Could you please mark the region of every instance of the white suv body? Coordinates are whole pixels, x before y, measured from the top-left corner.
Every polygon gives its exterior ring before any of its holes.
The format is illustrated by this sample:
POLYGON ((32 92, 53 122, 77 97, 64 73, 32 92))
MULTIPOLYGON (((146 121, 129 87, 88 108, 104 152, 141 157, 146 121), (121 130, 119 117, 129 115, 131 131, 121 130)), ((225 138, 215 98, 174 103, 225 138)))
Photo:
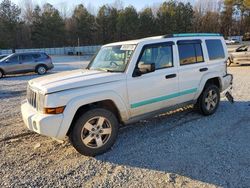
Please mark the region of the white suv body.
POLYGON ((121 42, 104 45, 98 54, 90 63, 88 69, 64 72, 47 76, 29 81, 27 99, 22 104, 21 109, 24 122, 28 128, 40 134, 49 136, 63 141, 68 134, 74 147, 81 153, 87 155, 96 155, 104 152, 112 146, 117 135, 118 124, 127 124, 167 110, 190 104, 196 104, 203 114, 209 115, 215 112, 218 106, 220 98, 217 93, 227 92, 231 89, 233 76, 227 73, 226 62, 228 58, 227 48, 223 37, 218 34, 177 34, 179 35, 152 37, 138 40, 121 42), (109 69, 101 67, 109 58, 109 69), (206 110, 206 106, 210 108, 211 111, 206 110))

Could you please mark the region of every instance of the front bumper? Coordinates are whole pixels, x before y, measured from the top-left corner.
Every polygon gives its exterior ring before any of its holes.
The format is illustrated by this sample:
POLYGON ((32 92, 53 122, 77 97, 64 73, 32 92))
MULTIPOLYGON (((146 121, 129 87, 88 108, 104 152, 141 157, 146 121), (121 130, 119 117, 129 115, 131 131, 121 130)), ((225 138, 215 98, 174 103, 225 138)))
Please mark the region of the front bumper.
POLYGON ((38 112, 26 101, 26 100, 22 102, 21 109, 22 117, 25 124, 29 130, 34 131, 39 134, 51 137, 58 139, 57 136, 59 130, 63 119, 63 115, 62 114, 54 115, 42 114, 38 112))

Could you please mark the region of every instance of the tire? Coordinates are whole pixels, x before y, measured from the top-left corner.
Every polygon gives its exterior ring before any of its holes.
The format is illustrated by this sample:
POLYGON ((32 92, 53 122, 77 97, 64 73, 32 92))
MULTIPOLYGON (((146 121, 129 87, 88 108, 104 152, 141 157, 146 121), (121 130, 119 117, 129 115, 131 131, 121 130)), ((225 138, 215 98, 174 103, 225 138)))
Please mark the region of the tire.
POLYGON ((43 65, 39 65, 38 67, 37 65, 36 71, 39 75, 43 75, 46 74, 47 70, 47 67, 43 65))
POLYGON ((4 75, 4 74, 2 70, 0 70, 0 80, 4 75))
POLYGON ((205 87, 203 91, 198 99, 196 106, 201 114, 206 116, 211 115, 215 113, 219 105, 220 101, 220 93, 219 88, 215 85, 211 84, 206 86, 205 87))
POLYGON ((119 123, 115 115, 111 112, 105 109, 101 108, 95 108, 86 112, 79 117, 76 121, 69 135, 69 138, 74 148, 80 153, 87 156, 94 156, 99 155, 105 152, 111 148, 115 142, 118 134, 118 127, 119 123))

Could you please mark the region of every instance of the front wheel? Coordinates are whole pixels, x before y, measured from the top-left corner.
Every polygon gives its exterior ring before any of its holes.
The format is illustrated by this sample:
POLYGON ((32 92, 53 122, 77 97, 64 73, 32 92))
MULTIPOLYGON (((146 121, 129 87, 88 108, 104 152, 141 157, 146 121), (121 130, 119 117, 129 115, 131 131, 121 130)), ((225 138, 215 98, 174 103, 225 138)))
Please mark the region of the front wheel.
POLYGON ((219 88, 215 85, 208 85, 203 91, 198 99, 197 103, 197 107, 198 107, 200 113, 204 115, 212 115, 217 109, 219 105, 220 99, 220 95, 219 88))
POLYGON ((111 112, 105 109, 101 108, 96 108, 88 111, 81 115, 78 119, 73 126, 73 128, 70 133, 69 137, 72 144, 75 149, 80 153, 84 155, 91 156, 95 156, 101 154, 105 152, 112 147, 117 137, 118 133, 118 121, 115 115, 111 112))

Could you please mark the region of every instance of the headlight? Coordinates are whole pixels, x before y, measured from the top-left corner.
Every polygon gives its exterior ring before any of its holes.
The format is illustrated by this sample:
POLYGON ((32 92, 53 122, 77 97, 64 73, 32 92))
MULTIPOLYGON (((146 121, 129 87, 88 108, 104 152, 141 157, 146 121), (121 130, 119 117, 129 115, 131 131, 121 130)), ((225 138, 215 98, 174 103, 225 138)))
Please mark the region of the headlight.
POLYGON ((43 112, 44 108, 45 99, 45 95, 44 95, 40 93, 38 93, 37 104, 37 108, 39 112, 43 112))

